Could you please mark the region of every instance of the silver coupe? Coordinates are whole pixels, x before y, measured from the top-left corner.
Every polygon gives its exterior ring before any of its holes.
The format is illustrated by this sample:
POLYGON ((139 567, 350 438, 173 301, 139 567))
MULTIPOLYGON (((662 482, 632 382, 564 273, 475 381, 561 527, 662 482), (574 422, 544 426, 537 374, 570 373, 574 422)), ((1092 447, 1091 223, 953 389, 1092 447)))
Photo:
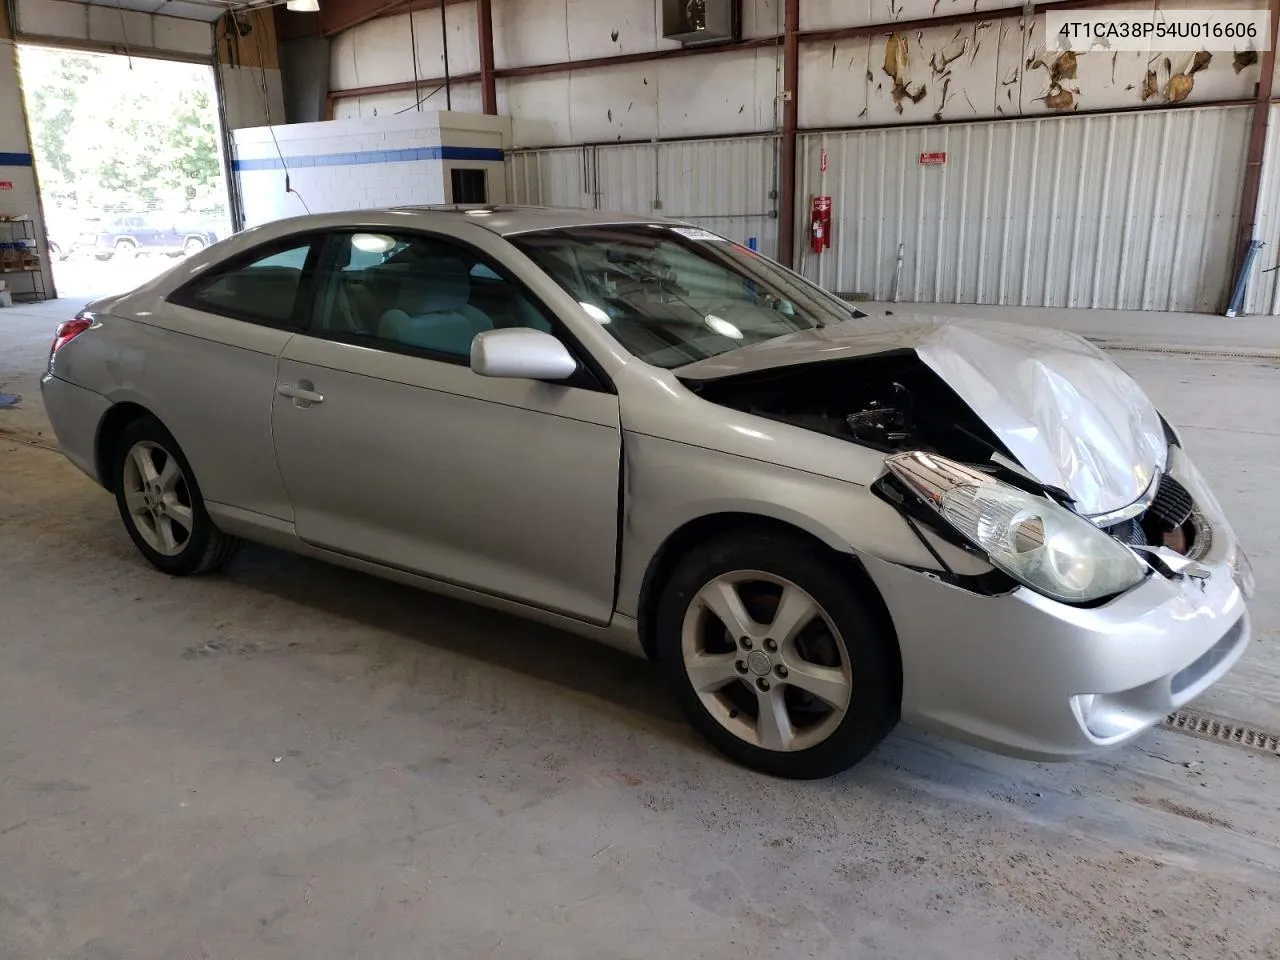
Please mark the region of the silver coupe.
POLYGON ((999 751, 1037 759, 1069 759, 1128 742, 1222 677, 1248 645, 1252 573, 1227 520, 1175 432, 1130 377, 1077 336, 1014 325, 866 314, 751 250, 687 223, 590 211, 485 206, 316 215, 264 225, 210 246, 133 292, 97 301, 58 328, 42 388, 64 454, 115 496, 127 531, 149 563, 172 576, 208 572, 229 558, 240 539, 259 541, 550 623, 660 661, 690 721, 724 754, 765 772, 799 779, 829 775, 859 761, 900 720, 999 751))

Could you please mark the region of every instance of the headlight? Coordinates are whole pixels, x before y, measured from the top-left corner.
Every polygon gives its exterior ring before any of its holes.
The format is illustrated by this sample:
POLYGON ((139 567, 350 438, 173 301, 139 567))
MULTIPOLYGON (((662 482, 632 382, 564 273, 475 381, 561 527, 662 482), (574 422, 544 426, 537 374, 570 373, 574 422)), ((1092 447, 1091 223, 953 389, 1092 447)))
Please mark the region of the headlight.
POLYGON ((1036 496, 953 461, 929 453, 913 452, 891 456, 885 461, 891 473, 970 543, 982 550, 994 566, 1039 593, 1066 603, 1088 602, 1120 593, 1141 582, 1148 569, 1134 552, 1085 519, 1042 496, 1036 496))

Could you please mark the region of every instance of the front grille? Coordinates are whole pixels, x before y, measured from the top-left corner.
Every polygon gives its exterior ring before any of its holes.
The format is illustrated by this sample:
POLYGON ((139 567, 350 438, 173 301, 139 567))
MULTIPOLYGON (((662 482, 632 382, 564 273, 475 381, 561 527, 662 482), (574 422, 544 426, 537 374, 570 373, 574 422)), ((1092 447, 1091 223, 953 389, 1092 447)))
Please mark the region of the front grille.
MULTIPOLYGON (((1105 528, 1108 533, 1127 546, 1141 547, 1169 543, 1164 538, 1167 532, 1180 530, 1195 514, 1193 498, 1181 483, 1167 472, 1160 478, 1155 496, 1146 511, 1133 519, 1105 528)), ((1197 522, 1193 535, 1188 536, 1188 556, 1204 556, 1209 546, 1209 530, 1197 522)))
POLYGON ((1135 518, 1108 528, 1106 531, 1122 543, 1131 546, 1148 546, 1148 539, 1142 526, 1140 518, 1135 518))
POLYGON ((1190 518, 1194 508, 1194 501, 1183 485, 1170 474, 1166 473, 1161 478, 1156 495, 1147 512, 1172 529, 1178 529, 1190 518))

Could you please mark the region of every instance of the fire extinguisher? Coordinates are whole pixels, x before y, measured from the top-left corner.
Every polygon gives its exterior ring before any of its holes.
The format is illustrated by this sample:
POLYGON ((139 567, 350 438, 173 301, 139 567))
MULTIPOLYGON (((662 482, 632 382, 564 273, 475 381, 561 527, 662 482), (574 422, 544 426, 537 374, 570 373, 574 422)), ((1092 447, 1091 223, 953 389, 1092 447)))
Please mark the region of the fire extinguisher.
POLYGON ((814 254, 820 254, 831 246, 831 220, 832 198, 828 196, 814 196, 811 201, 811 249, 814 254))

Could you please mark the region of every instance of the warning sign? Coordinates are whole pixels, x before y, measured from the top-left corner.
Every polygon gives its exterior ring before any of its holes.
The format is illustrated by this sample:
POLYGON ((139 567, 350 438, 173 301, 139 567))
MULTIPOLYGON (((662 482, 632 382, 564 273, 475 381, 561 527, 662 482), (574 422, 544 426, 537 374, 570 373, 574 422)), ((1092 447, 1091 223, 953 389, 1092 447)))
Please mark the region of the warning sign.
POLYGON ((941 165, 946 163, 947 152, 923 152, 919 154, 919 163, 923 165, 941 165))

